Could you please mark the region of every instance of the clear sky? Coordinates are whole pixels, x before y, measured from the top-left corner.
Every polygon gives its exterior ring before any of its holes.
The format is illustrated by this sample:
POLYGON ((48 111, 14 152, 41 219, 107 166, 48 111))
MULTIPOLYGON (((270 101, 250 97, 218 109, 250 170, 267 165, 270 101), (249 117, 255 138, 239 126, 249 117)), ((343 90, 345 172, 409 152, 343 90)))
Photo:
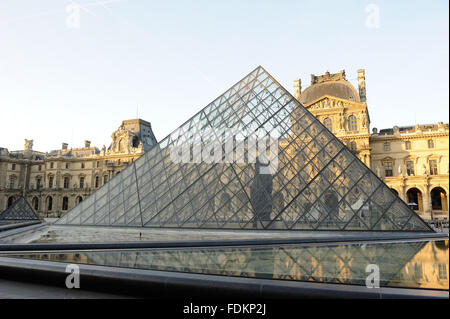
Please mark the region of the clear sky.
POLYGON ((449 0, 387 1, 226 0, 158 0, 76 0, 2 0, 0 4, 0 146, 13 150, 22 150, 25 138, 34 140, 34 149, 40 151, 59 149, 63 141, 69 143, 69 147, 82 147, 84 139, 90 139, 95 146, 110 145, 112 132, 126 119, 139 117, 150 122, 159 141, 260 64, 292 93, 294 78, 302 78, 303 89, 310 84, 310 74, 322 74, 327 70, 332 73, 345 69, 347 78, 356 86, 356 69, 366 68, 367 101, 371 118, 371 127, 385 128, 394 126, 447 122, 449 117, 449 0))

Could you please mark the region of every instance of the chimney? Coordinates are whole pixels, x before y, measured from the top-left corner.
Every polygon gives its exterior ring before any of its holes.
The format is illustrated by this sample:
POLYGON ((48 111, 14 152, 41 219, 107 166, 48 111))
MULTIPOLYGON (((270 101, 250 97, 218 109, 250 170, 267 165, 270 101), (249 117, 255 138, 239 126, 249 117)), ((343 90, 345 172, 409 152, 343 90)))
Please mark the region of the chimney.
POLYGON ((298 101, 300 98, 302 86, 301 88, 301 79, 295 79, 294 82, 294 96, 298 101))
POLYGON ((67 150, 68 148, 68 143, 64 143, 63 141, 62 146, 62 150, 67 150))
POLYGON ((358 85, 360 98, 361 102, 366 102, 366 94, 365 75, 365 71, 364 69, 360 69, 357 71, 358 79, 358 85))
POLYGON ((85 148, 89 148, 91 143, 91 141, 85 140, 84 142, 85 148))

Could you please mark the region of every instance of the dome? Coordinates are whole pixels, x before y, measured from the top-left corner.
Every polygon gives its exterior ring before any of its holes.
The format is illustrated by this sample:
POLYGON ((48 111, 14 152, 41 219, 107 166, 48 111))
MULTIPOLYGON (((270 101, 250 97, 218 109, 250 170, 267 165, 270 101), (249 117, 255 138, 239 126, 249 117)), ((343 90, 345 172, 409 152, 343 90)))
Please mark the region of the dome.
POLYGON ((339 98, 353 101, 360 102, 360 98, 357 91, 348 81, 344 80, 337 81, 332 81, 314 84, 305 89, 305 91, 301 93, 300 98, 300 103, 307 104, 321 97, 326 95, 333 96, 339 98))

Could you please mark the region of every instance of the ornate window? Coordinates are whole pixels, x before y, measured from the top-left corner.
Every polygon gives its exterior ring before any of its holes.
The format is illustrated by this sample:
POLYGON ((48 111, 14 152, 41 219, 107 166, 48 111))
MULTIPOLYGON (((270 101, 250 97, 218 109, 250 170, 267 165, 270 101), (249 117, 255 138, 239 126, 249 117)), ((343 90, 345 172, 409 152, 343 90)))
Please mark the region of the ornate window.
POLYGON ((383 148, 384 146, 384 151, 387 152, 389 152, 391 149, 390 144, 389 142, 385 142, 383 148))
POLYGON ((405 149, 407 150, 411 150, 411 141, 406 141, 405 144, 405 149))
POLYGON ((39 176, 36 180, 36 189, 38 189, 38 191, 41 187, 41 179, 39 176))
POLYGON ((53 186, 53 176, 49 176, 49 188, 52 188, 53 186))
POLYGON ((99 186, 99 176, 96 176, 95 179, 95 188, 98 188, 99 186))
POLYGON ((325 118, 323 124, 324 122, 324 126, 331 132, 332 132, 332 120, 329 118, 325 118))
POLYGON ((14 162, 12 165, 12 170, 15 170, 16 169, 16 165, 14 162))
POLYGON ((80 188, 84 188, 84 177, 80 177, 80 181, 79 186, 80 188))
POLYGON ((428 148, 430 149, 434 148, 434 141, 431 139, 429 139, 428 142, 428 148))
POLYGON ((39 172, 40 171, 41 171, 42 168, 40 164, 38 167, 39 172))
POLYGON ((384 161, 385 176, 388 177, 393 176, 393 163, 389 161, 385 162, 384 161))
POLYGON ((69 188, 69 177, 64 177, 64 187, 65 189, 69 188))
POLYGON ((69 163, 65 163, 66 170, 67 169, 69 169, 70 165, 69 163))
POLYGON ((429 160, 430 175, 438 175, 437 160, 429 160))
POLYGON ((406 165, 407 175, 410 176, 414 176, 415 174, 414 165, 414 161, 406 161, 406 165))
POLYGON ((9 207, 14 203, 15 199, 12 195, 11 197, 8 198, 8 201, 7 206, 9 207))
POLYGON ((52 202, 53 200, 51 196, 47 197, 47 210, 50 211, 52 210, 52 202))
POLYGON ((352 115, 348 117, 348 131, 356 131, 357 129, 357 120, 355 116, 353 115, 352 115))
POLYGON ((108 175, 104 175, 103 182, 103 184, 106 184, 108 181, 108 175))
POLYGON ((357 149, 357 145, 355 141, 351 141, 350 144, 350 150, 352 151, 356 151, 357 149))
POLYGON ((68 210, 68 197, 63 197, 62 206, 62 210, 68 210))
POLYGON ((14 189, 15 177, 14 176, 10 176, 10 189, 14 189))
POLYGON ((54 167, 54 163, 52 162, 50 162, 50 168, 53 169, 54 167))
POLYGON ((83 162, 81 162, 81 168, 85 168, 85 163, 83 162))
POLYGON ((33 205, 35 211, 38 211, 39 209, 39 201, 37 197, 34 197, 32 201, 33 205))

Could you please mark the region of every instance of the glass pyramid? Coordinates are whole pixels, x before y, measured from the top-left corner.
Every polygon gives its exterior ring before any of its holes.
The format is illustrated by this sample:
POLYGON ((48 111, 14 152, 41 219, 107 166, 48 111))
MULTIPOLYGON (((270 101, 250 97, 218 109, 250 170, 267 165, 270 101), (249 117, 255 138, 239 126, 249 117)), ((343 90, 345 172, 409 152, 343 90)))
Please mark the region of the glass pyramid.
POLYGON ((56 222, 56 224, 226 229, 309 230, 339 230, 432 231, 430 227, 398 197, 368 168, 271 76, 262 67, 258 67, 107 183, 56 222))
POLYGON ((15 201, 12 205, 0 214, 0 221, 9 220, 39 220, 39 218, 34 211, 28 202, 24 197, 20 197, 19 199, 15 201))

